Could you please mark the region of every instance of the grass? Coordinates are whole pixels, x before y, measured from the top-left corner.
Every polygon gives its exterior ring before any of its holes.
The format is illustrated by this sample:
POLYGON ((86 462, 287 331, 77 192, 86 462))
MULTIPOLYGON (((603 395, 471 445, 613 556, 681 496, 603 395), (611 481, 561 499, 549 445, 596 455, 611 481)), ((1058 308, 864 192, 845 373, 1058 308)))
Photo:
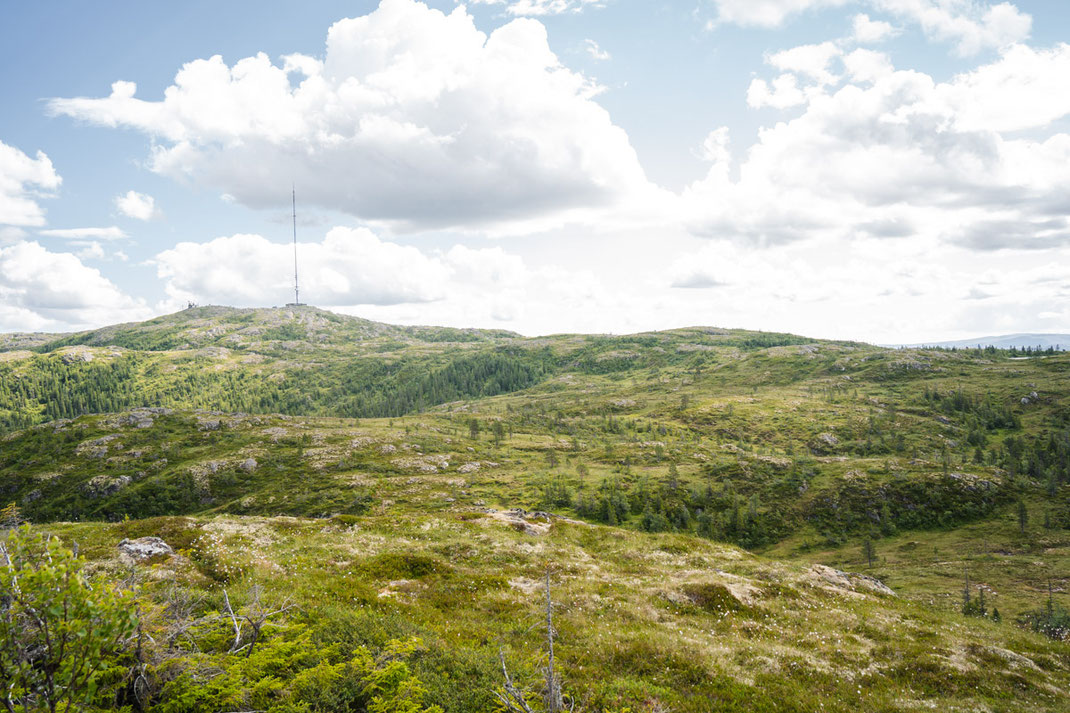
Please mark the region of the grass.
POLYGON ((162 519, 150 524, 53 524, 47 529, 78 543, 97 571, 116 578, 125 576, 114 545, 123 537, 150 529, 187 545, 180 555, 143 572, 150 590, 173 580, 216 599, 224 583, 238 602, 258 583, 276 602, 290 597, 325 640, 377 645, 397 636, 419 635, 433 653, 414 667, 441 700, 454 702, 454 710, 489 710, 489 694, 499 682, 495 663, 501 647, 524 682, 535 683, 540 655, 541 580, 547 564, 552 565, 558 636, 556 652, 569 689, 591 710, 613 710, 656 702, 670 710, 907 710, 935 705, 943 709, 1035 710, 1052 705, 1049 691, 1065 689, 1070 663, 1066 646, 1003 624, 967 617, 909 594, 911 584, 900 583, 901 597, 879 596, 829 585, 803 563, 775 560, 683 534, 654 535, 600 526, 555 523, 545 535, 524 534, 493 517, 448 512, 403 518, 372 514, 349 526, 328 520, 226 516, 162 519), (1025 657, 1003 660, 1005 648, 1025 657))
MULTIPOLYGON (((736 711, 1069 710, 1070 649, 1014 625, 1018 615, 1045 606, 1050 579, 1056 601, 1065 607, 1070 541, 1070 471, 1066 471, 1070 425, 1070 354, 1016 359, 1005 353, 896 350, 734 330, 689 329, 624 337, 561 336, 528 340, 506 333, 390 327, 315 311, 240 311, 206 308, 146 323, 62 338, 0 362, 0 390, 12 405, 43 362, 87 348, 98 361, 133 359, 127 390, 175 411, 91 414, 10 431, 0 441, 0 501, 15 501, 30 520, 79 545, 97 573, 117 579, 131 576, 115 548, 120 539, 160 535, 180 552, 176 557, 135 569, 149 597, 164 598, 171 579, 202 596, 204 611, 219 611, 223 586, 239 601, 260 585, 271 598, 301 603, 291 617, 310 627, 321 643, 382 648, 390 639, 419 636, 427 647, 410 665, 446 711, 492 710, 500 649, 521 682, 534 687, 540 674, 541 578, 552 565, 559 655, 568 690, 590 711, 736 711), (332 418, 327 394, 379 386, 336 381, 348 360, 446 368, 472 395, 385 418, 332 418), (193 377, 195 384, 255 389, 282 380, 301 407, 282 414, 211 402, 227 391, 184 391, 178 386, 193 377), (476 355, 495 350, 540 369, 536 382, 481 398, 476 355), (1002 623, 960 614, 964 569, 1003 616, 1002 623), (897 594, 883 596, 814 565, 874 576, 897 594), (978 426, 988 407, 1010 415, 1010 426, 978 426), (511 508, 553 511, 551 520, 509 514, 511 508), (877 558, 871 568, 861 552, 864 539, 873 540, 877 558), (946 406, 956 391, 972 397, 962 410, 946 406), (1029 513, 1023 532, 1017 516, 1019 500, 1029 513), (612 503, 614 525, 607 525, 602 499, 612 503)), ((29 421, 44 419, 41 403, 22 402, 29 421)), ((89 372, 75 362, 64 376, 71 384, 89 372)))

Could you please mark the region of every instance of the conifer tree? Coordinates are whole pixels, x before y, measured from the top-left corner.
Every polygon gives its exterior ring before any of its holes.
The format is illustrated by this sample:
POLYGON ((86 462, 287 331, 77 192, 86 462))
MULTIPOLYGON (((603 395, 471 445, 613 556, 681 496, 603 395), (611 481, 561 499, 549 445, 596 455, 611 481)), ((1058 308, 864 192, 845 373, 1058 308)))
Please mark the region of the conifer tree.
POLYGON ((875 546, 871 538, 867 537, 863 542, 862 549, 862 553, 868 563, 868 567, 872 568, 874 556, 875 556, 875 546))

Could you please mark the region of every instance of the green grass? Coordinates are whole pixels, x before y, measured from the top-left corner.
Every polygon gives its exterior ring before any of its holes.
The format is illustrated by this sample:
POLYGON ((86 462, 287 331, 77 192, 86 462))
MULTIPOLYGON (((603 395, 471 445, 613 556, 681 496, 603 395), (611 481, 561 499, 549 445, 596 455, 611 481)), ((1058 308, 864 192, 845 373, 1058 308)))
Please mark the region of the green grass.
POLYGON ((392 327, 318 311, 197 309, 147 322, 61 338, 0 361, 0 400, 12 429, 0 441, 0 503, 16 502, 28 519, 79 544, 97 572, 116 579, 129 576, 114 547, 123 537, 163 536, 180 555, 140 570, 147 597, 164 598, 169 579, 203 596, 203 611, 219 611, 223 586, 240 599, 255 585, 302 604, 292 617, 327 645, 383 647, 393 638, 420 637, 427 647, 410 665, 447 711, 491 711, 501 649, 520 680, 534 686, 540 669, 541 576, 553 565, 561 666, 584 710, 757 711, 1068 710, 1068 648, 1015 625, 1018 616, 1045 606, 1050 579, 1056 603, 1065 607, 1070 548, 1070 354, 1013 359, 1007 353, 895 350, 776 334, 699 328, 621 337, 565 335, 528 340, 503 332, 392 327), (1002 623, 960 614, 964 569, 1002 615, 1002 623), (899 596, 880 596, 855 583, 839 589, 811 568, 819 564, 879 578, 899 596), (71 410, 100 402, 104 411, 46 423, 57 388, 71 410), (389 417, 341 417, 371 398, 396 410, 389 417), (566 519, 517 519, 507 509, 548 510, 566 519), (873 540, 877 558, 871 569, 861 551, 864 539, 873 540), (129 413, 137 405, 174 407, 166 413, 129 413), (1019 500, 1029 512, 1024 533, 1018 521, 1019 500))

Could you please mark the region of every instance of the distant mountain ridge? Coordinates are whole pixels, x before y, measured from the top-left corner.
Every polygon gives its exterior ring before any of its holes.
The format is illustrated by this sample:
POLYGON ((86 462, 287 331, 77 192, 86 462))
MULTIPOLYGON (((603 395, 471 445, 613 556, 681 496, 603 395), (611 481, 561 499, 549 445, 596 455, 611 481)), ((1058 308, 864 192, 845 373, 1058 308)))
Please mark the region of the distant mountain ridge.
POLYGON ((1044 349, 1052 348, 1062 351, 1070 350, 1070 334, 1044 333, 1018 333, 1014 334, 981 337, 969 339, 923 342, 919 343, 895 345, 899 347, 908 348, 938 347, 949 348, 971 348, 991 346, 1002 349, 1015 348, 1019 349, 1040 347, 1044 349))

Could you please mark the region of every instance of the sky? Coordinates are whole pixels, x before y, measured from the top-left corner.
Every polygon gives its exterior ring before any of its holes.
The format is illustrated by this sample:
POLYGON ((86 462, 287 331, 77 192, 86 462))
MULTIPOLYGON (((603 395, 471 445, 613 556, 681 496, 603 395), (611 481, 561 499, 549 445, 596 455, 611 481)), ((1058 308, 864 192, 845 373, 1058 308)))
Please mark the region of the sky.
POLYGON ((1062 0, 474 0, 306 1, 267 9, 263 2, 0 2, 0 331, 70 331, 150 318, 194 303, 273 307, 293 301, 292 190, 296 193, 301 302, 378 321, 506 329, 529 335, 569 332, 627 333, 695 325, 786 331, 817 337, 907 343, 1017 332, 1070 332, 1070 4, 1062 0))

